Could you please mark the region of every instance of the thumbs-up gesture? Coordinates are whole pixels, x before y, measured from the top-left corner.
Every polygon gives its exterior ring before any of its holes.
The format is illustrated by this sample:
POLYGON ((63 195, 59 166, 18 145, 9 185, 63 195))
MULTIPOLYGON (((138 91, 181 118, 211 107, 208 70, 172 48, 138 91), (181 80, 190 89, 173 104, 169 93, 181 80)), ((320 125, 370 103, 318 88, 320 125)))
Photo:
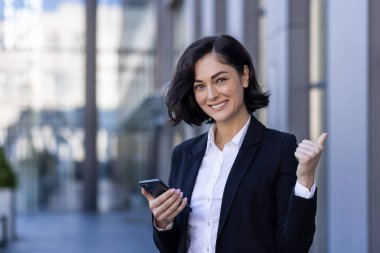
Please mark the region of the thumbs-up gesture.
POLYGON ((322 133, 318 138, 316 142, 309 140, 303 140, 298 146, 295 153, 295 156, 299 162, 296 173, 298 182, 304 186, 310 189, 314 182, 315 172, 323 150, 325 142, 327 138, 327 133, 322 133))

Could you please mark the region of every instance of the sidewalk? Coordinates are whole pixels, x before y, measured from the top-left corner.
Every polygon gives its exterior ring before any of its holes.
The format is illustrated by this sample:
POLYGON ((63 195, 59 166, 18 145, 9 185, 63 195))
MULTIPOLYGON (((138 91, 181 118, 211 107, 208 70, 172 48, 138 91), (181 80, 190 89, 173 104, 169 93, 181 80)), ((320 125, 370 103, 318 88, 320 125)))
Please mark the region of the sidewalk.
POLYGON ((140 252, 147 253, 154 253, 158 252, 155 248, 152 237, 152 231, 150 223, 150 214, 147 209, 116 213, 92 215, 87 215, 79 213, 65 214, 40 213, 31 215, 17 215, 17 239, 9 243, 8 246, 0 251, 6 253, 104 253, 108 252, 117 253, 136 253, 140 252))

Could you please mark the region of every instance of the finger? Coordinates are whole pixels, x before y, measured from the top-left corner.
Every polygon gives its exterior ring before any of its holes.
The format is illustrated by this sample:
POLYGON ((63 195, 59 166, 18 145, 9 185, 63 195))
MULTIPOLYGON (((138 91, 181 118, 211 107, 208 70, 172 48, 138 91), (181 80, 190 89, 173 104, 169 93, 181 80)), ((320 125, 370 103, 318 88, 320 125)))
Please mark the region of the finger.
POLYGON ((297 150, 295 154, 299 162, 306 162, 310 160, 311 158, 311 156, 306 152, 301 150, 297 150))
POLYGON ((310 150, 302 147, 298 147, 296 150, 296 152, 300 152, 304 154, 304 155, 311 156, 312 156, 316 153, 312 150, 310 150))
POLYGON ((312 152, 316 154, 320 153, 322 149, 319 144, 315 144, 313 145, 306 143, 302 143, 300 144, 299 144, 298 148, 305 150, 307 150, 312 152))
POLYGON ((157 218, 164 219, 169 219, 167 218, 172 216, 172 215, 180 205, 182 201, 183 195, 183 194, 181 191, 178 195, 178 199, 177 197, 174 202, 173 202, 166 208, 164 210, 160 216, 160 217, 157 218))
POLYGON ((297 151, 295 152, 295 156, 299 163, 300 162, 304 162, 307 158, 307 156, 301 152, 297 151))
POLYGON ((178 189, 174 191, 174 194, 173 194, 168 198, 161 204, 157 208, 162 210, 161 213, 165 212, 171 206, 179 199, 180 194, 180 190, 178 189))
POLYGON ((298 147, 296 151, 302 152, 305 155, 310 159, 312 159, 316 158, 320 156, 322 152, 320 151, 323 151, 318 149, 316 150, 310 150, 305 148, 299 147, 298 147))
POLYGON ((295 153, 296 157, 299 157, 297 158, 302 159, 307 158, 307 154, 304 153, 304 152, 297 150, 295 153))
POLYGON ((325 141, 326 141, 328 135, 327 133, 322 133, 319 137, 318 136, 317 143, 323 146, 325 141))
POLYGON ((304 144, 306 145, 320 147, 318 148, 323 149, 323 145, 317 143, 310 140, 305 140, 307 139, 303 140, 300 144, 299 142, 299 145, 304 144))
POLYGON ((152 201, 150 206, 152 210, 153 209, 154 209, 153 213, 156 218, 161 219, 163 219, 159 217, 164 214, 178 199, 182 199, 182 197, 180 197, 180 190, 176 190, 173 194, 162 203, 158 205, 157 204, 155 200, 152 201))
POLYGON ((169 217, 169 219, 173 220, 185 207, 187 203, 187 198, 186 198, 182 199, 182 200, 180 204, 176 209, 169 217))
POLYGON ((141 191, 142 195, 144 195, 148 201, 150 201, 154 199, 154 197, 149 194, 145 189, 141 187, 141 191))
POLYGON ((159 196, 153 199, 150 203, 151 208, 153 208, 157 207, 161 205, 168 199, 174 195, 176 191, 175 189, 170 189, 168 190, 159 196))

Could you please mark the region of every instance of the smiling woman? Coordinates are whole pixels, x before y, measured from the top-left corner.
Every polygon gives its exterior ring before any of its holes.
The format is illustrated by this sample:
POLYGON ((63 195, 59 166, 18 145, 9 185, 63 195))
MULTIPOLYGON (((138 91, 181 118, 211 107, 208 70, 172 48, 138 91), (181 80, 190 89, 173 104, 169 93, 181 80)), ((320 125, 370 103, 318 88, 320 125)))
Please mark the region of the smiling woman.
POLYGON ((316 199, 314 176, 327 134, 322 134, 316 143, 305 139, 297 146, 295 136, 267 128, 256 119, 252 113, 269 104, 269 94, 263 92, 258 84, 251 58, 243 46, 235 38, 225 35, 202 38, 189 46, 179 60, 175 74, 168 91, 167 100, 169 115, 174 125, 184 121, 190 125, 212 124, 208 132, 178 145, 173 151, 171 171, 169 182, 170 190, 155 198, 142 188, 142 193, 147 198, 154 217, 154 241, 160 252, 187 252, 191 253, 206 252, 223 252, 307 253, 311 245, 315 229, 316 199), (188 203, 192 209, 192 213, 181 212, 188 203))

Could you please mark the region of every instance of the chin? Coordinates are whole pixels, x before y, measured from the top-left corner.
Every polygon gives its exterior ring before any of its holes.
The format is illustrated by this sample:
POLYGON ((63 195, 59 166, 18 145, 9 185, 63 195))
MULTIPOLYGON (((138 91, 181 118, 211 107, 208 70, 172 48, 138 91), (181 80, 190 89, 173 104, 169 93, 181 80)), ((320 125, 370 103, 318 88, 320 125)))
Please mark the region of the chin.
POLYGON ((230 117, 226 115, 217 115, 213 114, 215 115, 210 115, 211 119, 212 117, 214 121, 217 122, 223 122, 228 121, 228 120, 230 117))

